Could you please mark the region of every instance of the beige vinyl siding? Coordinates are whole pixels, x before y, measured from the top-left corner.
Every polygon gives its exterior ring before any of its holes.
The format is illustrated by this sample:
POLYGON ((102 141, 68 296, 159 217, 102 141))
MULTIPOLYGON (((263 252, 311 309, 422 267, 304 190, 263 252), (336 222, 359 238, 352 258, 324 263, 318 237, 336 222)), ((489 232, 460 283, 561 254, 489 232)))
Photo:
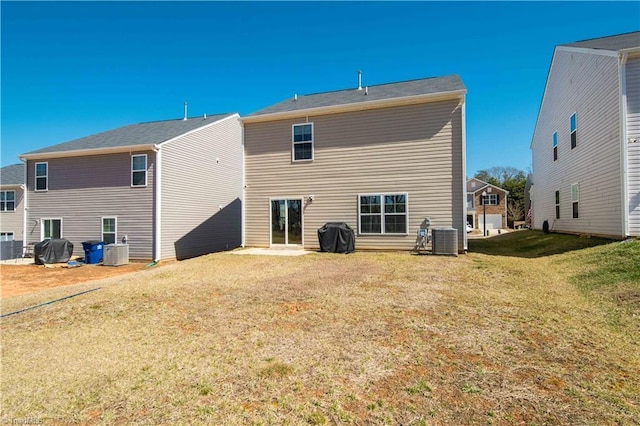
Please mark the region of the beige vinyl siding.
POLYGON ((626 77, 627 115, 626 119, 627 133, 628 140, 635 140, 635 142, 628 142, 627 147, 627 171, 629 206, 629 233, 633 236, 640 236, 640 58, 628 59, 625 72, 626 77))
POLYGON ((270 198, 303 198, 304 246, 309 249, 318 249, 317 229, 327 222, 346 222, 357 231, 358 227, 358 194, 387 194, 407 193, 409 221, 407 235, 357 235, 356 249, 392 249, 407 250, 413 247, 417 230, 424 217, 430 217, 432 226, 453 226, 459 229, 459 249, 464 247, 464 174, 462 160, 461 100, 450 100, 417 105, 403 106, 336 114, 312 116, 260 123, 245 123, 246 181, 245 240, 247 246, 270 246, 270 198), (306 122, 314 122, 314 160, 310 162, 291 162, 291 125, 306 122), (312 202, 307 201, 308 195, 315 195, 312 202))
POLYGON ((161 243, 161 257, 182 259, 212 252, 235 248, 241 245, 242 191, 242 127, 237 114, 210 126, 191 133, 171 142, 161 145, 162 164, 161 243))
POLYGON ((0 190, 5 191, 15 191, 15 211, 0 211, 0 232, 14 232, 14 240, 19 241, 23 241, 24 225, 24 190, 17 186, 10 187, 2 187, 0 190))
POLYGON ((543 221, 548 220, 551 229, 555 231, 604 235, 621 237, 624 233, 621 171, 621 139, 619 111, 618 61, 617 57, 563 50, 557 47, 552 64, 532 144, 533 156, 533 186, 534 226, 538 229, 542 228, 543 221), (575 182, 580 184, 579 219, 572 218, 571 187, 575 182), (577 113, 577 147, 572 150, 570 144, 570 115, 577 113), (552 147, 552 133, 558 131, 558 160, 553 162, 552 147), (560 220, 555 220, 554 192, 560 189, 560 220))
POLYGON ((146 187, 131 188, 131 157, 129 153, 113 154, 39 160, 48 162, 48 191, 34 191, 34 165, 36 161, 28 161, 27 168, 28 193, 29 204, 27 226, 27 242, 39 242, 41 237, 41 226, 40 222, 42 218, 62 218, 63 236, 74 244, 74 255, 83 256, 82 241, 101 240, 101 217, 117 217, 117 242, 126 234, 130 245, 129 255, 133 259, 153 259, 153 191, 155 156, 153 152, 133 152, 133 154, 147 154, 148 175, 146 187))

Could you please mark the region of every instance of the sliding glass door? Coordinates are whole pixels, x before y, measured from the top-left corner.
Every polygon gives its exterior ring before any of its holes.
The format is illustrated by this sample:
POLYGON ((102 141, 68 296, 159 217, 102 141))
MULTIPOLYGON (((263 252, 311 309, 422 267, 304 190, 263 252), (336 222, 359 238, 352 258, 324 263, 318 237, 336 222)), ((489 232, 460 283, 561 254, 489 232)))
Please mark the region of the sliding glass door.
POLYGON ((276 200, 271 200, 271 244, 302 245, 302 199, 278 199, 276 200))

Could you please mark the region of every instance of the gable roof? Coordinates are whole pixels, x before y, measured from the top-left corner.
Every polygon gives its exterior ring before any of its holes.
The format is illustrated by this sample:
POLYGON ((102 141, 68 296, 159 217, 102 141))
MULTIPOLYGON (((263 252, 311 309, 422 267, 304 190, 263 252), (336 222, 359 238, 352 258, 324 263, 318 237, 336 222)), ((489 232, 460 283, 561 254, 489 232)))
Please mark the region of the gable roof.
POLYGON ((560 45, 561 46, 585 48, 597 49, 615 51, 636 48, 640 47, 640 31, 610 36, 591 39, 560 45))
POLYGON ((0 168, 0 185, 5 186, 17 186, 21 185, 25 183, 25 177, 24 173, 25 169, 25 164, 15 164, 7 166, 0 168))
POLYGON ((509 191, 500 187, 494 185, 481 180, 477 178, 470 178, 472 179, 468 179, 466 184, 468 193, 475 193, 488 187, 494 188, 505 193, 505 194, 509 194, 509 191), (471 182, 474 181, 480 183, 480 185, 475 188, 471 187, 471 182))
POLYGON ((62 153, 70 153, 76 151, 106 150, 110 149, 114 151, 118 148, 134 148, 138 146, 142 149, 168 141, 189 132, 213 123, 234 114, 227 113, 210 116, 185 119, 158 121, 129 125, 66 142, 54 145, 22 154, 26 158, 43 156, 37 154, 62 153))
POLYGON ((436 77, 384 84, 363 87, 360 91, 356 88, 298 96, 294 97, 252 113, 245 117, 252 117, 330 107, 349 105, 356 105, 386 100, 407 98, 424 95, 431 95, 447 93, 466 93, 466 89, 457 74, 440 77, 436 77))

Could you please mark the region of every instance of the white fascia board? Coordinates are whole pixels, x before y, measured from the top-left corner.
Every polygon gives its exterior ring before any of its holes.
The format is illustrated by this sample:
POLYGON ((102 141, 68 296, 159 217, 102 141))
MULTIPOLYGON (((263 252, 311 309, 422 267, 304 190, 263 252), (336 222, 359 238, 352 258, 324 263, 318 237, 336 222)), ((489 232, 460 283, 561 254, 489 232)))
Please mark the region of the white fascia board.
POLYGON ((101 148, 87 149, 67 151, 48 152, 18 155, 22 161, 61 158, 99 155, 128 152, 132 152, 153 151, 157 145, 151 144, 146 144, 144 145, 135 145, 101 148))
MULTIPOLYGON (((172 142, 194 133, 222 122, 229 119, 235 118, 239 118, 239 113, 235 113, 228 116, 212 122, 179 135, 175 137, 159 143, 158 142, 157 146, 161 146, 172 142)), ((207 119, 203 119, 203 121, 205 120, 207 119)))
POLYGON ((605 56, 617 57, 620 51, 616 50, 608 50, 602 49, 586 48, 566 46, 559 46, 555 49, 570 52, 589 54, 593 54, 605 56))
MULTIPOLYGON (((537 131, 543 104, 546 97, 549 81, 553 68, 553 66, 558 48, 557 46, 554 50, 549 68, 546 79, 542 97, 540 103, 535 125, 530 146, 530 150, 533 151, 534 146, 535 138, 537 131)), ((533 157, 533 152, 532 155, 533 157)))
POLYGON ((245 123, 253 123, 291 118, 310 115, 318 115, 347 112, 357 111, 423 103, 428 102, 433 102, 441 100, 458 99, 464 99, 464 95, 468 92, 465 89, 455 91, 434 93, 379 100, 319 107, 302 109, 297 110, 251 116, 240 118, 245 123))

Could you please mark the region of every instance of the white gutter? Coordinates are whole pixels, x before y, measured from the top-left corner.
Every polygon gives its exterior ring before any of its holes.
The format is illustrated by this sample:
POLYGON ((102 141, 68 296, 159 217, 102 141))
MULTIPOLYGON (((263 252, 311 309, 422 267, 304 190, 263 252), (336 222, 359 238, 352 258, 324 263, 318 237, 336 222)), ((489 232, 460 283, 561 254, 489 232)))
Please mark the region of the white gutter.
POLYGON ((384 108, 392 106, 410 105, 441 100, 458 99, 463 98, 466 93, 466 89, 461 89, 453 91, 407 96, 396 98, 352 103, 309 108, 304 108, 296 110, 263 114, 254 116, 242 117, 242 121, 246 123, 252 123, 290 118, 308 115, 317 115, 344 112, 367 110, 371 109, 384 108))
POLYGON ((21 160, 33 160, 81 156, 96 155, 118 153, 129 153, 134 152, 151 151, 157 146, 153 144, 146 144, 144 145, 134 145, 104 148, 97 148, 67 151, 48 152, 25 154, 20 155, 21 160))
POLYGON ((620 158, 621 160, 622 204, 622 226, 623 236, 627 238, 630 234, 629 229, 629 204, 628 181, 628 172, 627 129, 627 105, 626 82, 626 66, 628 55, 627 53, 621 53, 619 57, 619 94, 620 103, 619 107, 621 143, 620 144, 621 154, 620 158))
POLYGON ((156 145, 153 150, 156 154, 155 164, 154 189, 154 249, 154 261, 156 262, 160 261, 161 255, 161 184, 162 156, 160 147, 156 145))

